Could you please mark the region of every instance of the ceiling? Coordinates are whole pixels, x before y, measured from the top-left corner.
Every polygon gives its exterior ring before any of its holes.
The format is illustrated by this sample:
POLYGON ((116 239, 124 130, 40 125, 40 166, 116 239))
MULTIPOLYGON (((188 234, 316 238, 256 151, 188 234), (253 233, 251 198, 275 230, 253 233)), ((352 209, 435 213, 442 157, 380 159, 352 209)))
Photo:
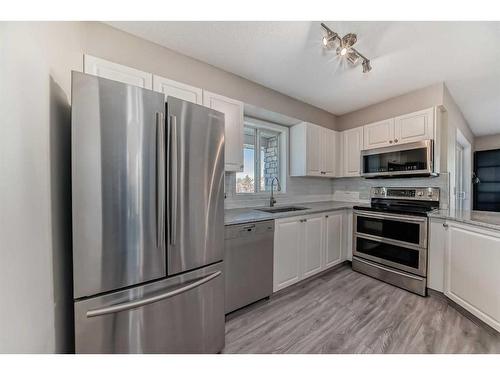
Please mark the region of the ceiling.
POLYGON ((476 135, 500 133, 500 28, 500 22, 325 22, 330 28, 342 35, 352 31, 358 35, 357 49, 370 59, 373 69, 369 74, 363 74, 360 64, 354 67, 338 59, 333 51, 325 51, 321 45, 322 30, 319 22, 108 22, 112 26, 223 69, 335 114, 341 115, 401 94, 439 82, 444 82, 476 135))

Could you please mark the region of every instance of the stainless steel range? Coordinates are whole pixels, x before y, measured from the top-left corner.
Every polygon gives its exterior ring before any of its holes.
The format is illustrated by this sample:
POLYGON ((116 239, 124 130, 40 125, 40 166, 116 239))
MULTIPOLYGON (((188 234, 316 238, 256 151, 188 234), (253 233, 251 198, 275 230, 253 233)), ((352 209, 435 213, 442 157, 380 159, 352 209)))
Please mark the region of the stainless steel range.
POLYGON ((371 189, 371 206, 354 206, 353 241, 353 258, 352 265, 354 270, 382 280, 421 295, 426 296, 428 237, 428 222, 427 213, 439 207, 439 188, 393 188, 377 187, 371 189))

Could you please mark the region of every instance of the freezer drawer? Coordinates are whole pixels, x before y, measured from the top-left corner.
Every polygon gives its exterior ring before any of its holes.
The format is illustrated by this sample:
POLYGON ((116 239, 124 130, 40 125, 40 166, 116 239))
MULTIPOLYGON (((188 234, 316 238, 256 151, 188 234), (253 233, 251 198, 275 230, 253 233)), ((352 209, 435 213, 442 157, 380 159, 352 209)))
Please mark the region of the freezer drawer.
POLYGON ((102 296, 75 302, 75 345, 77 353, 216 353, 221 351, 225 342, 223 262, 216 264, 185 274, 102 296))

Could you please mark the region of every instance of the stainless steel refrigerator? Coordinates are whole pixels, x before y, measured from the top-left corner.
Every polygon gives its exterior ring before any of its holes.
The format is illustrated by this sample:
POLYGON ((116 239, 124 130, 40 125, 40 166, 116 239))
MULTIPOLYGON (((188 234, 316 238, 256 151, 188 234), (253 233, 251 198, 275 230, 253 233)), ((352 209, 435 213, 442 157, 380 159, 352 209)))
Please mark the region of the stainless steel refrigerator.
POLYGON ((224 115, 219 112, 191 103, 148 90, 77 72, 72 72, 72 178, 74 302, 75 312, 75 349, 77 353, 217 353, 224 347, 224 282, 223 278, 224 214, 224 115))

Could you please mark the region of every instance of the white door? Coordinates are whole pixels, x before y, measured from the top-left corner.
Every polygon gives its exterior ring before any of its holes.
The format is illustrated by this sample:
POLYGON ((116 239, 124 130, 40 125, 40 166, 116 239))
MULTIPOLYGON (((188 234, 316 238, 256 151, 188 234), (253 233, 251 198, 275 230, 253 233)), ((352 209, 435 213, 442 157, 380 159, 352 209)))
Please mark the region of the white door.
POLYGON ((347 130, 342 133, 343 143, 342 150, 343 148, 343 176, 350 177, 360 176, 361 156, 361 151, 363 143, 363 127, 359 127, 353 129, 347 130))
POLYGON ((370 149, 389 146, 394 144, 394 119, 387 119, 389 120, 380 121, 375 123, 369 124, 364 126, 364 132, 363 136, 364 142, 364 149, 370 149))
POLYGON ((179 99, 202 105, 203 103, 202 89, 172 80, 159 76, 155 75, 153 77, 153 90, 164 93, 166 98, 170 95, 179 99))
POLYGON ((302 230, 303 226, 299 219, 296 218, 275 220, 274 256, 273 291, 276 291, 298 282, 300 278, 300 258, 303 239, 302 230))
POLYGON ((104 78, 152 90, 152 74, 133 68, 123 65, 115 63, 89 55, 84 55, 84 73, 98 76, 104 78))
POLYGON ((335 177, 336 173, 336 167, 335 169, 336 161, 336 132, 330 129, 322 128, 322 149, 321 151, 323 164, 322 171, 322 175, 328 177, 335 177))
POLYGON ((455 302, 500 332, 500 236, 497 231, 484 230, 476 227, 454 223, 449 223, 448 233, 445 250, 445 263, 444 294, 455 302))
POLYGON ((243 129, 244 125, 243 112, 244 106, 242 102, 213 93, 203 90, 203 104, 208 107, 224 113, 225 117, 225 167, 226 171, 243 171, 243 129))
POLYGON ((429 109, 412 113, 402 116, 396 117, 394 121, 394 142, 398 144, 414 142, 433 138, 434 126, 434 108, 429 109))
POLYGON ((321 137, 322 133, 321 131, 321 127, 311 124, 307 124, 306 129, 306 156, 307 160, 306 161, 307 175, 312 176, 321 176, 321 157, 322 151, 321 142, 322 144, 321 137))
POLYGON ((329 213, 325 215, 325 268, 333 266, 343 261, 342 253, 342 249, 343 241, 342 243, 343 222, 344 212, 342 211, 335 212, 329 213))
POLYGON ((303 223, 304 227, 303 267, 302 278, 306 278, 315 274, 323 269, 322 265, 324 264, 322 259, 323 247, 324 223, 324 218, 322 214, 318 216, 305 218, 303 223))

